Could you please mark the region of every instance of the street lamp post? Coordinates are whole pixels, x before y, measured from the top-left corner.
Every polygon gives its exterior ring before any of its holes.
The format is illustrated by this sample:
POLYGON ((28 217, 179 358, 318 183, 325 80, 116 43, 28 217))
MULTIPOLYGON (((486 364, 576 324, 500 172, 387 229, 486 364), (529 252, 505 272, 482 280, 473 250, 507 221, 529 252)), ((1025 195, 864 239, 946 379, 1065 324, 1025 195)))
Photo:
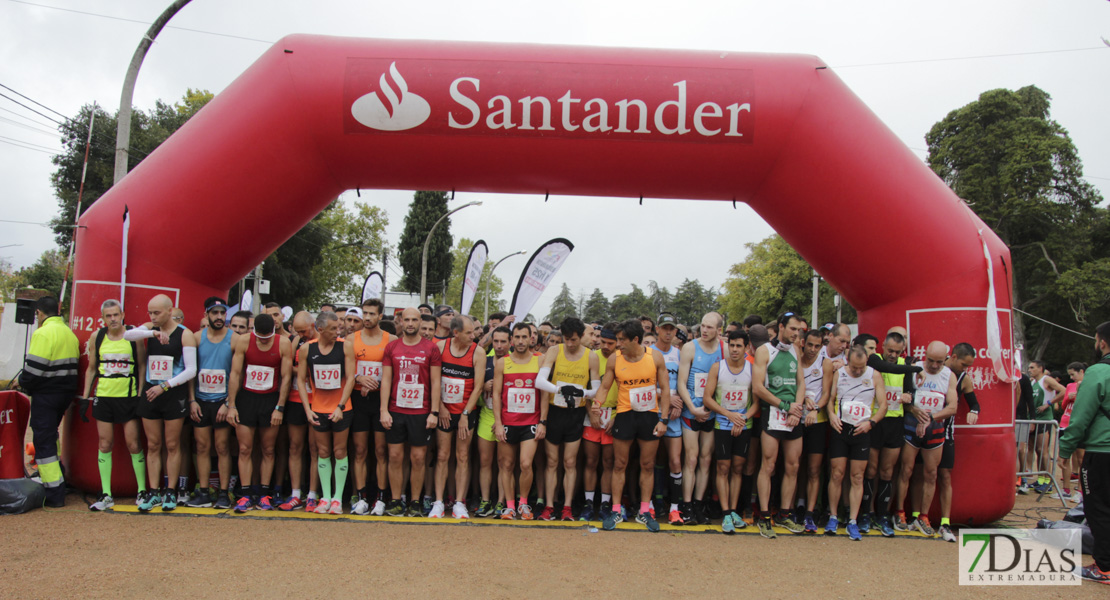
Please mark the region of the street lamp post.
POLYGON ((483 321, 488 323, 489 315, 489 295, 490 281, 497 266, 507 259, 517 255, 527 254, 525 250, 520 250, 522 251, 515 252, 504 257, 497 261, 491 269, 485 281, 485 304, 483 321))
POLYGON ((427 268, 428 248, 433 234, 437 226, 449 216, 465 208, 472 206, 481 205, 482 201, 472 201, 448 212, 435 222, 429 232, 423 245, 421 279, 420 293, 421 303, 427 303, 427 298, 426 290, 427 268))

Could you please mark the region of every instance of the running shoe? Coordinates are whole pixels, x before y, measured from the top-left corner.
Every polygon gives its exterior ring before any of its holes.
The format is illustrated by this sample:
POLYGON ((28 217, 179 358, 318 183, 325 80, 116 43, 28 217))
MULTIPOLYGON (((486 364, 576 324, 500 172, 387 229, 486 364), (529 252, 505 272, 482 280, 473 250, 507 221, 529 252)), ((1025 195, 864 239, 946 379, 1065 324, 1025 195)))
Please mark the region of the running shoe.
POLYGON ((736 530, 744 529, 748 524, 739 514, 734 511, 731 511, 727 514, 732 517, 733 525, 736 530))
POLYGON ((1097 566, 1097 562, 1082 568, 1081 577, 1086 580, 1106 584, 1110 584, 1110 571, 1103 571, 1097 566))
POLYGON ((758 528, 761 536, 768 539, 776 539, 777 536, 773 529, 770 517, 764 517, 758 521, 758 528))
POLYGON ((189 495, 183 487, 177 493, 176 498, 175 509, 177 504, 186 505, 189 499, 189 495))
POLYGON ((317 514, 327 514, 331 503, 328 499, 320 499, 320 500, 316 508, 313 512, 317 514))
POLYGON ((538 519, 545 521, 553 521, 555 518, 555 509, 551 506, 547 506, 542 509, 539 515, 538 519))
POLYGON ((406 507, 403 501, 394 499, 390 502, 384 512, 384 514, 393 517, 400 517, 404 515, 406 511, 406 507))
POLYGON ((825 535, 836 535, 838 527, 838 520, 835 515, 831 515, 825 527, 825 535))
POLYGON ((545 502, 541 499, 537 499, 534 509, 537 512, 542 512, 546 506, 545 502))
POLYGON ((709 524, 709 518, 706 512, 706 508, 704 502, 700 501, 693 501, 693 513, 695 521, 699 525, 705 525, 709 524))
POLYGON ((174 490, 168 490, 163 494, 161 511, 166 512, 176 510, 178 497, 174 490))
POLYGON ((351 514, 363 516, 368 515, 370 511, 370 506, 366 499, 358 498, 357 501, 352 504, 351 509, 351 514))
POLYGON ((603 522, 612 512, 612 507, 611 502, 603 501, 600 506, 600 510, 598 515, 603 522))
POLYGON ((305 512, 314 513, 318 507, 319 503, 319 499, 315 498, 308 498, 305 503, 305 512))
POLYGON ((850 521, 847 526, 846 529, 848 536, 851 541, 861 541, 862 536, 857 523, 850 521))
POLYGON ((208 508, 213 506, 213 501, 211 496, 206 488, 201 488, 194 492, 190 498, 185 502, 185 506, 192 508, 208 508))
POLYGON ((878 526, 883 537, 893 537, 895 533, 889 517, 884 515, 878 518, 878 526))
POLYGON ((804 533, 809 534, 815 534, 817 531, 817 527, 812 516, 804 516, 804 533))
POLYGON ((1025 482, 1021 482, 1023 483, 1017 488, 1017 494, 1025 495, 1029 493, 1030 487, 1025 482))
POLYGON ((294 496, 289 498, 286 502, 281 503, 277 508, 281 511, 290 511, 294 510, 303 506, 303 501, 298 497, 294 496))
POLYGON ((89 507, 90 510, 95 511, 103 511, 112 508, 114 505, 114 500, 110 495, 101 493, 96 502, 92 503, 89 507))
POLYGON ((895 515, 894 520, 893 526, 896 531, 911 531, 911 525, 907 522, 905 517, 905 513, 900 511, 895 515))
POLYGON ((386 506, 384 502, 380 500, 376 500, 373 507, 369 513, 373 516, 383 516, 386 506))
POLYGON ((571 506, 564 506, 561 512, 560 520, 566 522, 570 522, 575 520, 571 506))
MULTIPOLYGON (((434 503, 431 497, 425 496, 423 500, 421 508, 422 510, 422 516, 428 516, 431 512, 434 503)), ((421 516, 420 514, 415 516, 421 516)))
POLYGON ((445 509, 444 505, 442 501, 436 501, 432 503, 432 507, 427 516, 430 518, 444 518, 445 509))
POLYGON ((411 518, 419 518, 425 516, 420 503, 414 501, 409 503, 406 511, 404 516, 411 518))
POLYGON ((683 502, 679 504, 679 511, 682 517, 683 525, 693 525, 697 523, 693 510, 692 503, 683 502))
POLYGON ((953 543, 957 542, 957 537, 949 525, 945 524, 939 527, 938 531, 942 540, 953 543))
POLYGON ((273 498, 267 495, 261 497, 258 501, 256 507, 259 510, 270 511, 274 509, 273 502, 273 498))
POLYGON ((249 496, 244 496, 239 498, 234 508, 235 512, 240 513, 244 513, 252 509, 252 504, 249 496))
POLYGON ((658 532, 660 528, 655 518, 653 509, 649 509, 648 511, 644 511, 639 513, 636 518, 636 521, 646 526, 647 529, 652 532, 658 532))
POLYGON ((614 530, 618 524, 624 521, 622 514, 623 511, 614 511, 610 510, 607 516, 603 520, 603 530, 614 530))
POLYGON ((675 526, 684 525, 684 520, 680 511, 676 509, 669 512, 668 521, 670 525, 675 526))
POLYGON ((873 515, 870 513, 864 513, 857 521, 858 527, 862 535, 863 534, 868 534, 872 526, 873 519, 873 515))
POLYGON ((153 496, 152 492, 148 490, 145 490, 138 493, 136 500, 137 509, 141 512, 149 512, 153 507, 153 496))
POLYGON ((1051 487, 1049 483, 1042 483, 1033 486, 1033 490, 1039 494, 1046 494, 1051 487))
POLYGON ((342 504, 340 500, 332 500, 332 501, 327 512, 333 515, 342 515, 343 513, 342 504))
POLYGON ((593 502, 591 501, 585 503, 582 509, 579 514, 579 521, 591 521, 595 519, 594 509, 593 502))
POLYGON ((475 516, 481 518, 487 518, 495 516, 496 514, 493 509, 492 503, 488 500, 481 500, 475 512, 475 516))
POLYGON ((453 507, 452 512, 452 517, 456 519, 469 519, 469 514, 466 506, 464 502, 456 501, 453 507))
POLYGON ((218 494, 213 507, 218 510, 229 510, 232 506, 231 502, 226 492, 223 492, 218 494))
POLYGON ((790 514, 786 514, 786 516, 776 523, 780 525, 792 533, 799 534, 804 531, 804 527, 795 521, 790 514))
POLYGON ((1083 501, 1082 493, 1077 489, 1073 493, 1067 500, 1073 503, 1079 503, 1083 501))
POLYGON ((924 515, 921 515, 915 519, 912 525, 913 528, 916 529, 923 534, 930 537, 934 536, 936 532, 931 526, 928 517, 924 515))
POLYGON ((501 515, 506 507, 505 501, 499 501, 494 507, 494 516, 501 515))
POLYGON ((500 519, 505 520, 516 520, 516 515, 514 509, 506 507, 500 512, 500 519))
POLYGON ((732 513, 729 513, 724 515, 722 519, 721 529, 722 533, 729 534, 734 533, 735 529, 732 513))
POLYGON ((526 504, 521 504, 518 509, 518 513, 521 520, 529 521, 535 519, 532 511, 532 507, 526 504))

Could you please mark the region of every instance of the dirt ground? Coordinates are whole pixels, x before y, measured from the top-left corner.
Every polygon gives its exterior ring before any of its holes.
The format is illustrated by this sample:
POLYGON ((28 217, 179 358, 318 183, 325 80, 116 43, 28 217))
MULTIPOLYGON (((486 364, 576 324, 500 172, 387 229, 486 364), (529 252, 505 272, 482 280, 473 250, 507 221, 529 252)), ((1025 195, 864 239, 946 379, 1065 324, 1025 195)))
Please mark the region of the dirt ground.
MULTIPOLYGON (((669 531, 652 534, 628 524, 629 530, 591 532, 587 526, 537 523, 520 526, 407 519, 404 524, 368 517, 304 515, 267 518, 257 511, 241 517, 212 511, 136 514, 131 500, 121 500, 116 513, 90 513, 77 495, 70 495, 66 507, 0 518, 0 539, 8 557, 0 566, 0 597, 23 598, 64 597, 101 598, 202 597, 256 597, 260 592, 287 598, 323 597, 342 598, 360 595, 511 598, 536 596, 604 598, 751 595, 763 598, 811 597, 828 598, 955 597, 1001 598, 1106 597, 1108 590, 1096 583, 1065 587, 960 587, 957 583, 957 545, 908 535, 886 540, 874 535, 854 544, 844 536, 794 536, 781 532, 777 540, 764 540, 755 532, 733 534, 669 531)), ((1017 509, 1001 523, 1007 527, 1031 526, 1037 517, 1060 518, 1059 503, 1019 495, 1017 509)))

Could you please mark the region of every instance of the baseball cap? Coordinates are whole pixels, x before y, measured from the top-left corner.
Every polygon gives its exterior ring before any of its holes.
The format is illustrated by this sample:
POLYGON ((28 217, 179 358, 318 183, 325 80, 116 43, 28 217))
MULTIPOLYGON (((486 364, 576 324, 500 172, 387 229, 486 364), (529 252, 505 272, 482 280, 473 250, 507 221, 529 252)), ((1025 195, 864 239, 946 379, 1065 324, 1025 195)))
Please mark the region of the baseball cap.
POLYGON ((681 329, 676 329, 675 336, 677 339, 684 343, 688 341, 688 337, 685 331, 681 329))
POLYGON ((835 324, 831 323, 827 323, 820 328, 828 331, 832 331, 835 327, 835 324))
POLYGON ((437 306, 433 314, 438 318, 439 317, 449 314, 454 314, 455 312, 453 308, 450 305, 442 304, 437 306))
POLYGON ((419 309, 426 308, 431 312, 432 311, 432 307, 431 305, 426 303, 421 303, 423 304, 419 304, 417 308, 419 309))
POLYGON ((665 325, 676 326, 677 322, 673 314, 669 312, 663 312, 659 314, 657 321, 657 326, 663 326, 665 325))
POLYGON ((224 309, 225 311, 229 308, 226 303, 216 298, 210 298, 205 304, 205 312, 215 309, 220 308, 224 309))
POLYGON ((364 319, 362 310, 358 307, 351 307, 346 310, 345 316, 349 316, 353 315, 360 319, 364 319))

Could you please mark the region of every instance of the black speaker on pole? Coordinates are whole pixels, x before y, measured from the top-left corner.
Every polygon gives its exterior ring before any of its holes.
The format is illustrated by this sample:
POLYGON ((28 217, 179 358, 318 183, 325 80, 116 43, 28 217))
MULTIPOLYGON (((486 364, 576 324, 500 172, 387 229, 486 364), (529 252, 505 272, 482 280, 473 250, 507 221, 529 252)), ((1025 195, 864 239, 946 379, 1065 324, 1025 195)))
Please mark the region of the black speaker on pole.
POLYGON ((15 322, 19 324, 31 325, 35 323, 35 315, 34 300, 23 298, 19 298, 16 302, 15 322))

